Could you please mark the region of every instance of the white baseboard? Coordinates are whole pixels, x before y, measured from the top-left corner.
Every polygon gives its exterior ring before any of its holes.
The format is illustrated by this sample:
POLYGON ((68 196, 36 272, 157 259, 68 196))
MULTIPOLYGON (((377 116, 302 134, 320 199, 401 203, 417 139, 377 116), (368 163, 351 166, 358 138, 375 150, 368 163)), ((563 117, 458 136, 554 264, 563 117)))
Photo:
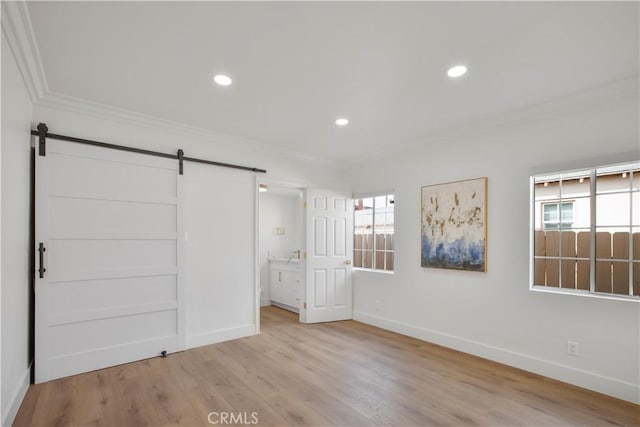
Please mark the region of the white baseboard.
POLYGON ((474 355, 561 381, 631 402, 640 405, 640 386, 627 382, 542 359, 447 334, 388 319, 358 311, 354 311, 354 320, 384 329, 474 355))
POLYGON ((26 394, 30 384, 31 363, 24 373, 9 402, 7 414, 2 414, 2 426, 11 426, 13 423, 26 394))
POLYGON ((236 339, 254 335, 256 334, 256 324, 248 324, 241 326, 225 329, 202 333, 187 335, 187 348, 193 348, 217 343, 236 339))
POLYGON ((272 302, 271 300, 270 305, 299 314, 299 308, 285 304, 273 301, 272 302))

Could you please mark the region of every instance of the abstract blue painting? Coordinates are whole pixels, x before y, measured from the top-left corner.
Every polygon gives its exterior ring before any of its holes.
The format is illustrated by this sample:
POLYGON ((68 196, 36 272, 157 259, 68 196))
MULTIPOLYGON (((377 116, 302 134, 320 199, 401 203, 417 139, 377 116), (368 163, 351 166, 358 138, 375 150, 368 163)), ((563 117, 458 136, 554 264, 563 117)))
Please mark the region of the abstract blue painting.
POLYGON ((480 178, 427 186, 422 187, 421 196, 422 217, 421 238, 421 267, 442 268, 486 272, 487 244, 487 177, 480 178))

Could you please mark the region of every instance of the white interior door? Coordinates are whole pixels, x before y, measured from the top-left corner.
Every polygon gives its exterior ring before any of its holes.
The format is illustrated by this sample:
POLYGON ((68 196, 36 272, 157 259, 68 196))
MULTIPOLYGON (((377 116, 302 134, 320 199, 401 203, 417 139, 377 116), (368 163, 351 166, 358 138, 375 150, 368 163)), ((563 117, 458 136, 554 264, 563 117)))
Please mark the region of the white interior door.
POLYGON ((36 252, 36 326, 35 370, 37 383, 92 370, 177 351, 185 347, 184 288, 182 281, 182 254, 184 241, 182 230, 181 195, 182 177, 178 175, 176 160, 161 158, 50 139, 46 140, 46 156, 36 155, 36 250, 42 245, 43 253, 36 252))
POLYGON ((353 237, 353 201, 343 194, 324 190, 308 189, 306 193, 306 232, 307 240, 306 283, 305 308, 303 304, 304 315, 301 315, 301 320, 307 323, 352 319, 352 269, 353 237))

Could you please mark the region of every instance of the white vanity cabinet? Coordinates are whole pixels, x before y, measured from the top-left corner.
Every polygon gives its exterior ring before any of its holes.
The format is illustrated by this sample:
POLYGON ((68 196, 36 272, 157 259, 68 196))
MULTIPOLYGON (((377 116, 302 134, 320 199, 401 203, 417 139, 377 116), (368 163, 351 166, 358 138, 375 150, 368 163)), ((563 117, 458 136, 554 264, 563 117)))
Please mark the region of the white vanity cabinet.
POLYGON ((292 311, 299 312, 301 289, 301 266, 297 260, 286 261, 270 260, 270 283, 269 293, 272 304, 292 311))

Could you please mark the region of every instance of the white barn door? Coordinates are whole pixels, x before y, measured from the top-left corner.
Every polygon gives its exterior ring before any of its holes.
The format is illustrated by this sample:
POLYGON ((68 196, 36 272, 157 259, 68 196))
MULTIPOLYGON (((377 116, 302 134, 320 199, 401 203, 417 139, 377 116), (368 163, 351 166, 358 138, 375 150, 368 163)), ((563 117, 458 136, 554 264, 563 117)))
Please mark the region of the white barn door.
POLYGON ((36 155, 36 256, 35 365, 36 383, 97 369, 177 351, 185 348, 184 286, 182 282, 183 248, 181 201, 182 177, 178 175, 178 161, 174 160, 56 140, 47 138, 45 156, 36 155))
POLYGON ((350 197, 340 193, 308 188, 306 196, 307 257, 306 268, 306 309, 300 320, 311 323, 352 319, 352 264, 353 242, 353 203, 350 197))

